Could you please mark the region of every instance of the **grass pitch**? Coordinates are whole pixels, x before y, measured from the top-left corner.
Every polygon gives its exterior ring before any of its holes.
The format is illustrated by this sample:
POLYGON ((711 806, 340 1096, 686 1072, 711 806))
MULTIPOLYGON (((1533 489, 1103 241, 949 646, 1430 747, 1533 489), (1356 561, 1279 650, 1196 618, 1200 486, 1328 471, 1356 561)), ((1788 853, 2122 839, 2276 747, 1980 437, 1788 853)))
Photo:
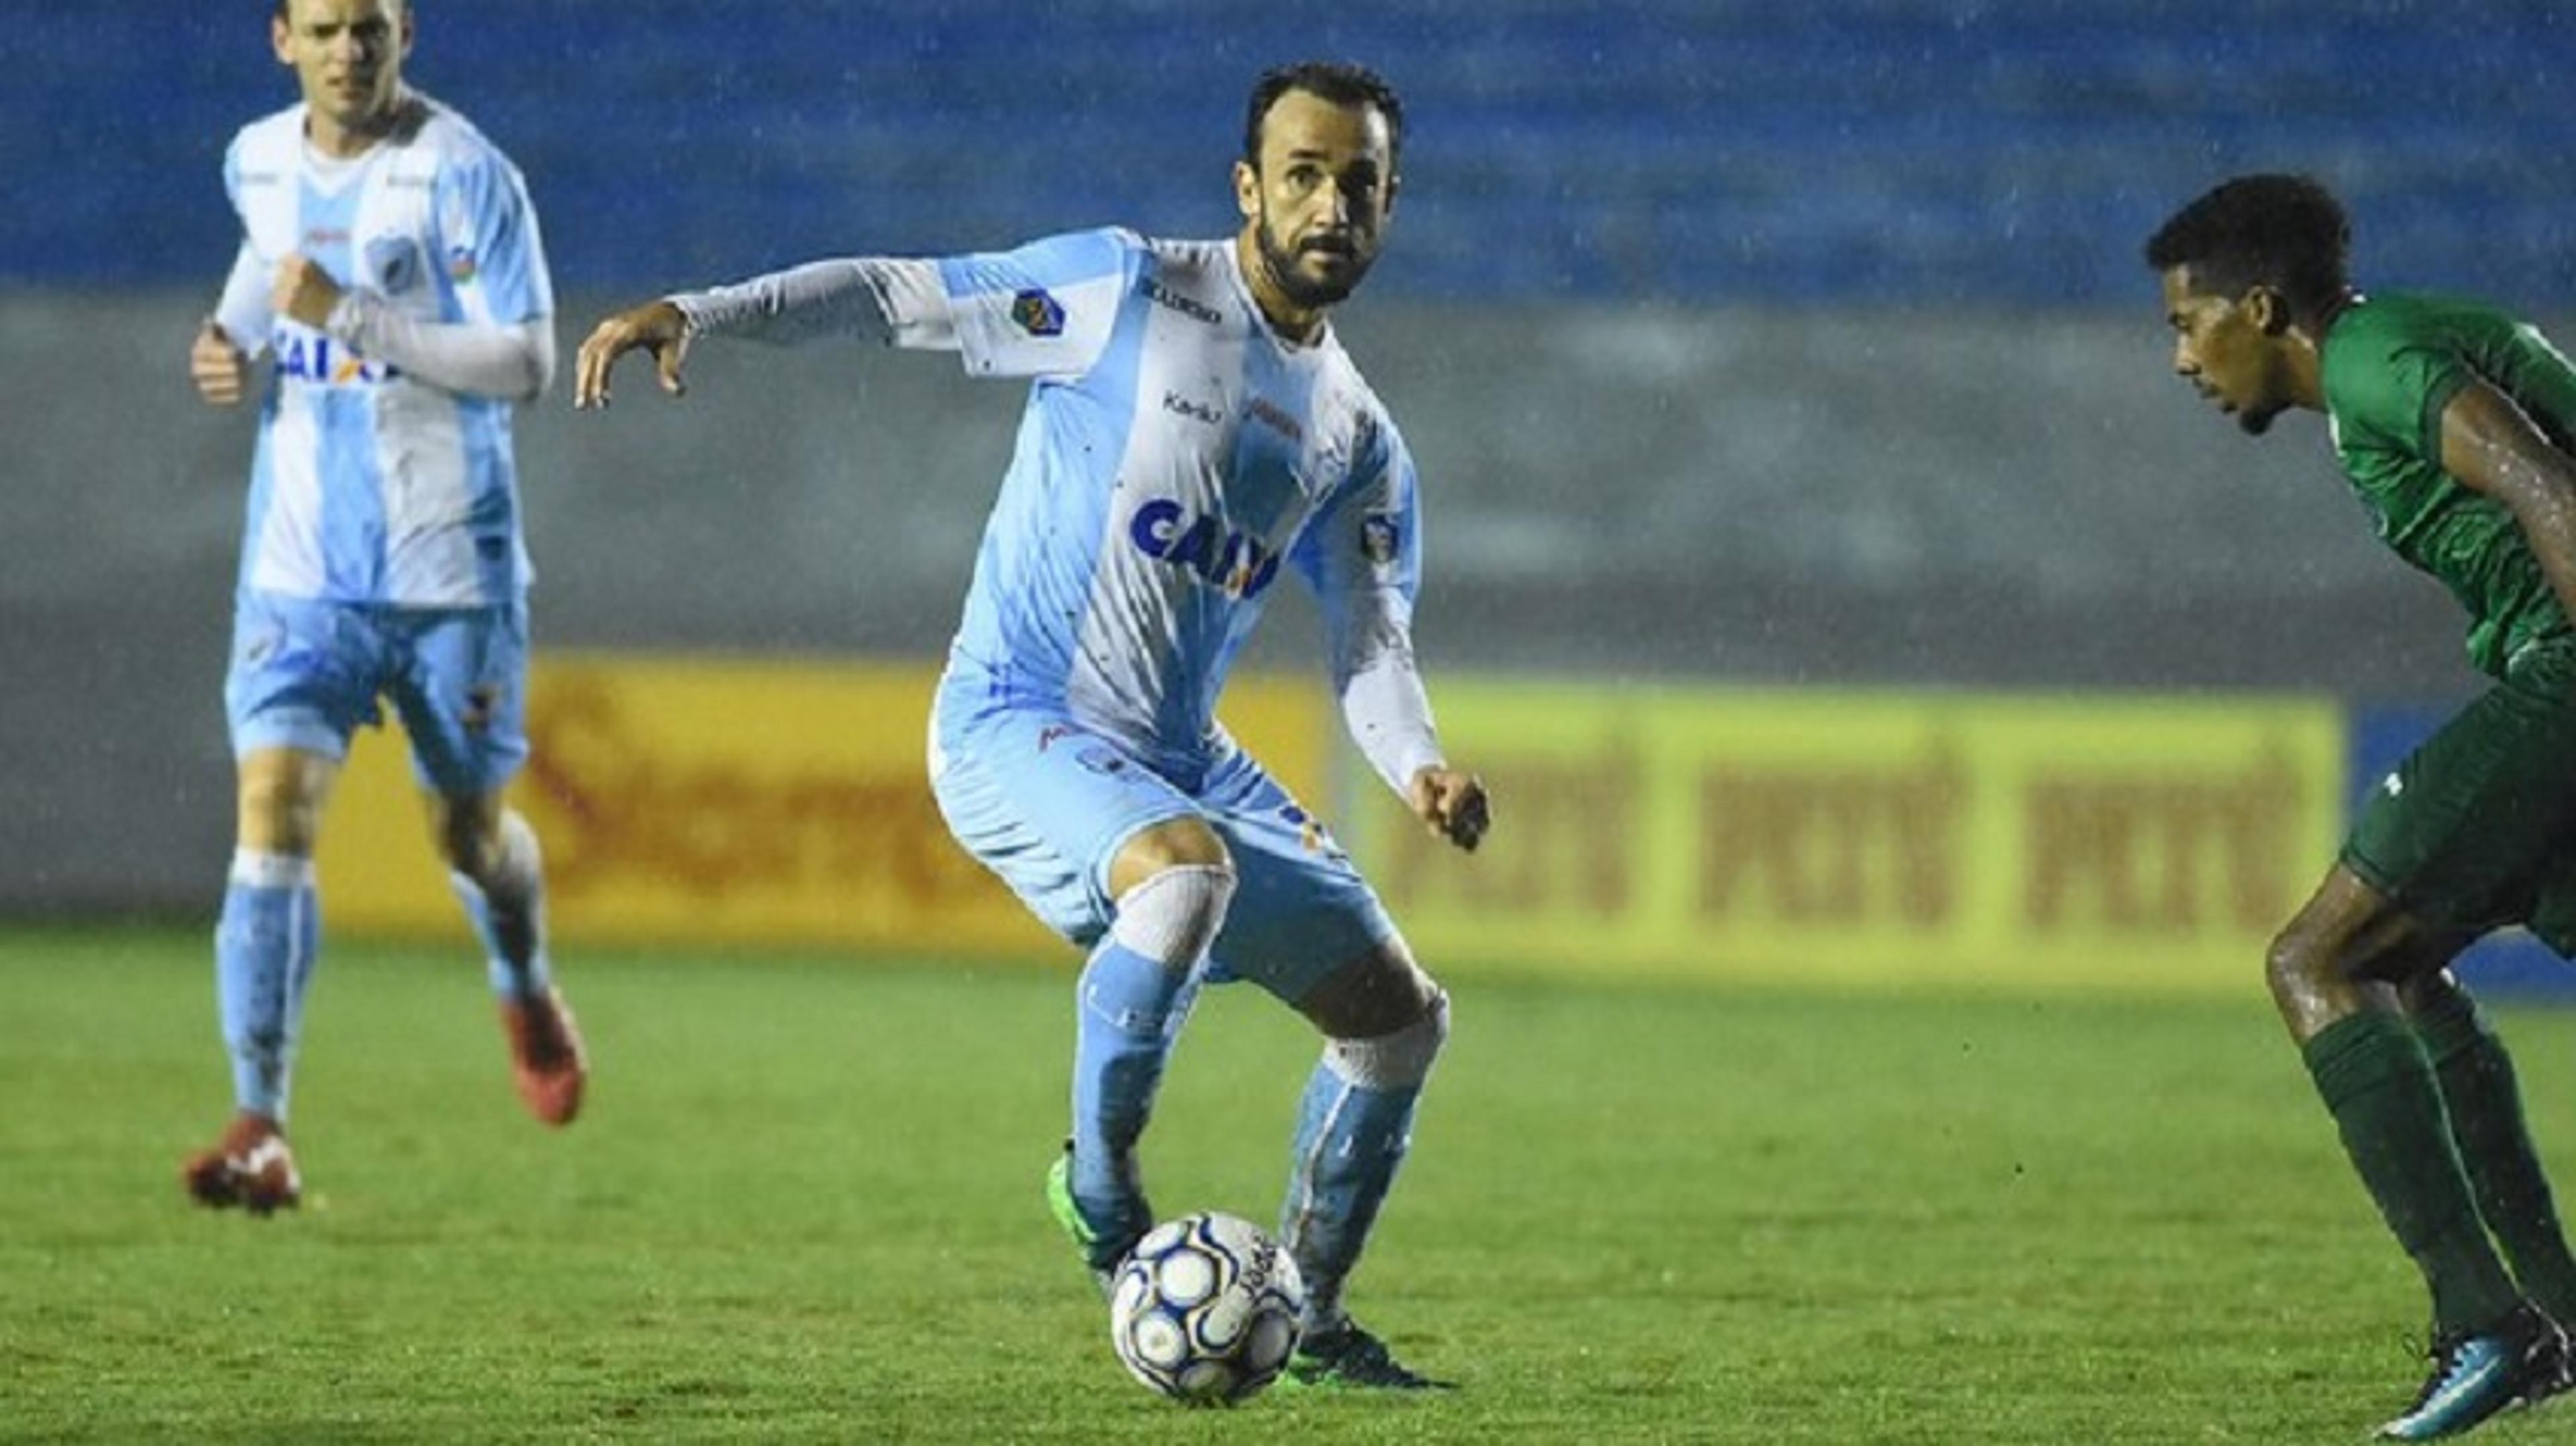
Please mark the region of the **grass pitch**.
MULTIPOLYGON (((1403 1356, 1465 1388, 1425 1400, 1271 1395, 1230 1413, 1188 1413, 1130 1384, 1106 1347, 1103 1312, 1042 1208, 1040 1181, 1063 1129, 1070 971, 731 958, 578 957, 563 966, 597 1063, 585 1118, 556 1135, 519 1115, 477 968, 460 951, 330 947, 309 1010, 294 1129, 309 1208, 265 1222, 186 1206, 175 1171, 228 1111, 201 936, 17 933, 0 948, 0 1439, 259 1440, 2250 1442, 2358 1441, 2416 1385, 2421 1291, 2341 1160, 2330 1125, 2255 989, 2231 1002, 1804 995, 1554 986, 1452 973, 1457 1029, 1419 1120, 1416 1149, 1350 1299, 1403 1356)), ((1210 992, 1176 1059, 1147 1159, 1158 1205, 1274 1217, 1294 1097, 1316 1052, 1301 1023, 1244 986, 1210 992)), ((2576 1015, 2506 1013, 2542 1138, 2562 1160, 2576 1137, 2576 1015)), ((2576 1439, 2576 1407, 2497 1422, 2479 1441, 2576 1439)))

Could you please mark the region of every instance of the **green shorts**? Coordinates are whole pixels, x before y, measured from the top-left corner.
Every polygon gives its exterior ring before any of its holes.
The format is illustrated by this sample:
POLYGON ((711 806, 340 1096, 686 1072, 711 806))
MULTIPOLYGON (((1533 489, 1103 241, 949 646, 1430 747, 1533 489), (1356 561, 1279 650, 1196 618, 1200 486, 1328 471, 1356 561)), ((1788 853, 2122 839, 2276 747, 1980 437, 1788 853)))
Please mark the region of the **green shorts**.
POLYGON ((2422 744, 2370 793, 2340 854, 2345 866, 2431 929, 2472 934, 2521 923, 2562 956, 2576 955, 2576 635, 2539 640, 2517 653, 2500 681, 2422 744))

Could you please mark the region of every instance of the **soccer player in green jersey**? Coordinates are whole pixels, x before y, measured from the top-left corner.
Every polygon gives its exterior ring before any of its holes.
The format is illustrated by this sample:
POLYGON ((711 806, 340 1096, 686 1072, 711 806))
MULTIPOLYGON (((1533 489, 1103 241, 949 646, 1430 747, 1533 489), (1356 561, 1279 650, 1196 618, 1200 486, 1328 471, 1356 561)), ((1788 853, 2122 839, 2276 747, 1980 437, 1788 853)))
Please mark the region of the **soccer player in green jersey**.
POLYGON ((2576 1273, 2504 1046, 2448 968, 2463 946, 2500 925, 2523 924, 2561 955, 2576 954, 2576 534, 2576 369, 2531 326, 2476 301, 2356 292, 2347 279, 2348 220, 2334 196, 2307 177, 2255 174, 2221 184, 2171 217, 2145 247, 2176 342, 2174 369, 2251 435, 2293 406, 2325 412, 2339 465, 2393 552, 2446 585, 2470 617, 2468 653, 2493 683, 2374 789, 2322 884, 2271 945, 2267 983, 2363 1182, 2430 1286, 2434 1327, 2431 1373, 2416 1403, 2381 1428, 2388 1439, 2423 1440, 2468 1430, 2502 1408, 2566 1389, 2571 1366, 2561 1320, 2576 1320, 2576 1273))

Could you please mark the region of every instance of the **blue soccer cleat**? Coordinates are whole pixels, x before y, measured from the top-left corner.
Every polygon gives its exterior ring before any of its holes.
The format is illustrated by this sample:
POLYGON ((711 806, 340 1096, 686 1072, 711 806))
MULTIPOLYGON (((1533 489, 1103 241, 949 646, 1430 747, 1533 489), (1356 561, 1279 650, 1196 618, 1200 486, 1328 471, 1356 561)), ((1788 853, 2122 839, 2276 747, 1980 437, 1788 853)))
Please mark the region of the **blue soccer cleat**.
POLYGON ((2504 1409, 2560 1390, 2568 1368, 2568 1341, 2561 1328, 2528 1304, 2485 1333, 2437 1338, 2431 1352, 2432 1370, 2412 1409, 2382 1425, 2378 1434, 2383 1439, 2406 1441, 2432 1440, 2466 1432, 2504 1409))

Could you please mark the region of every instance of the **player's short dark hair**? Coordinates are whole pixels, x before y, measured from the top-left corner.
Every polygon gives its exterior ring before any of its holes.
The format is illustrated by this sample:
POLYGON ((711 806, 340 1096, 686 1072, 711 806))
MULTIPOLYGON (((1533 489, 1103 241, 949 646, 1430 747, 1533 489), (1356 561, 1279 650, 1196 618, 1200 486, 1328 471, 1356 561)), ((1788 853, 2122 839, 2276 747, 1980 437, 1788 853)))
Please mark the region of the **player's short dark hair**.
POLYGON ((2261 174, 2236 177, 2210 190, 2170 217, 2146 243, 2147 265, 2160 272, 2188 265, 2205 288, 2237 294, 2260 284, 2277 288, 2295 311, 2310 314, 2325 310, 2346 287, 2350 224, 2344 208, 2322 184, 2302 174, 2261 174))
MULTIPOLYGON (((273 14, 277 20, 283 21, 289 18, 291 0, 275 0, 273 14)), ((413 5, 413 0, 395 0, 398 6, 404 13, 409 13, 413 5)))
POLYGON ((1342 107, 1373 106, 1385 120, 1389 136, 1391 164, 1400 155, 1404 121, 1402 104, 1393 87, 1374 71, 1357 63, 1309 61, 1269 69, 1258 78, 1251 91, 1245 120, 1243 160, 1258 170, 1263 124, 1270 109, 1286 92, 1301 91, 1342 107))

